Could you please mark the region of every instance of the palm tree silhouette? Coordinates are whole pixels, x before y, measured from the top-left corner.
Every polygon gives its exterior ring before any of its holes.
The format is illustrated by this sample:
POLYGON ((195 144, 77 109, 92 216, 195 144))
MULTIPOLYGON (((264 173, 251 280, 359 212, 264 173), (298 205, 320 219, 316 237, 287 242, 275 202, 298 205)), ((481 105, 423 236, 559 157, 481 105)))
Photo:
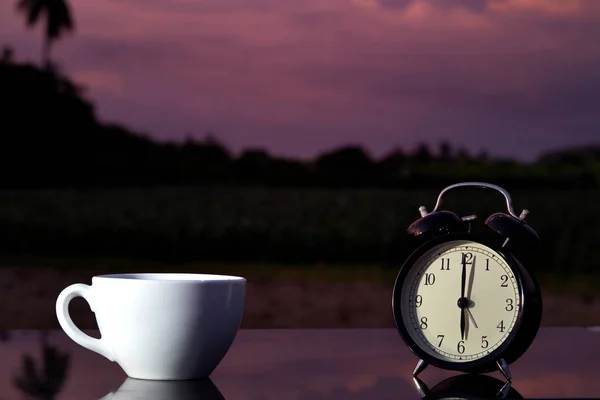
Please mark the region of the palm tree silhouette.
POLYGON ((74 22, 69 4, 64 0, 18 0, 17 7, 18 12, 23 13, 26 19, 26 23, 29 28, 36 26, 42 19, 45 19, 46 27, 42 52, 42 63, 46 68, 50 68, 50 53, 51 47, 54 41, 59 39, 63 34, 74 30, 74 22))
POLYGON ((42 347, 42 364, 39 368, 33 357, 27 354, 23 356, 22 370, 19 376, 15 376, 13 382, 17 388, 32 399, 41 400, 54 400, 63 387, 67 377, 69 368, 69 355, 60 351, 55 347, 46 343, 44 331, 40 336, 42 347))

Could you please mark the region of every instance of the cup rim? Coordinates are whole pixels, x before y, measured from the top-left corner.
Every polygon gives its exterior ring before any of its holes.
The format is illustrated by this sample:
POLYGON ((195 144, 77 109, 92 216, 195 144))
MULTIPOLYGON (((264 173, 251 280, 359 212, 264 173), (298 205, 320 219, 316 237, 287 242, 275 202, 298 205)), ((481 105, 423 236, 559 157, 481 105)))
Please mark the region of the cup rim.
POLYGON ((121 273, 97 275, 92 278, 93 279, 109 280, 134 281, 146 283, 150 282, 161 283, 186 283, 190 284, 195 283, 218 282, 243 282, 247 281, 244 277, 229 275, 198 273, 179 273, 175 272, 171 273, 162 273, 144 272, 142 273, 121 273))

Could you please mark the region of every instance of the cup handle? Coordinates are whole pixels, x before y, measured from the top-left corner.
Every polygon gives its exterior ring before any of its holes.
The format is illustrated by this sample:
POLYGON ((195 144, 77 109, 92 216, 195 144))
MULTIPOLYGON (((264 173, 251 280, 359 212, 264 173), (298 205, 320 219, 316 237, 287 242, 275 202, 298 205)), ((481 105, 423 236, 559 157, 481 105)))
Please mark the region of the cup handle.
POLYGON ((56 304, 56 312, 57 318, 61 327, 68 336, 75 342, 81 346, 97 353, 114 362, 115 360, 110 350, 101 339, 97 339, 90 336, 81 331, 73 322, 70 316, 68 308, 70 301, 77 297, 81 297, 85 299, 92 308, 93 306, 90 297, 90 293, 91 287, 84 284, 73 284, 62 290, 57 299, 56 304))

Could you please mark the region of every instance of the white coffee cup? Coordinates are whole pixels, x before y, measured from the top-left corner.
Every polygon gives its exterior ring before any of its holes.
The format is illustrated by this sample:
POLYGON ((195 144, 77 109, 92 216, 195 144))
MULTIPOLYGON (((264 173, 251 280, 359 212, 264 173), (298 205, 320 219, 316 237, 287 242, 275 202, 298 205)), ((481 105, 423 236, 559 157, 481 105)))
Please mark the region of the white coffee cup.
POLYGON ((141 399, 148 400, 224 400, 224 397, 215 385, 210 379, 179 381, 159 381, 139 380, 127 378, 117 390, 104 396, 99 400, 137 400, 141 399))
POLYGON ((150 380, 177 380, 200 379, 208 377, 221 361, 231 346, 239 329, 244 311, 246 279, 232 276, 197 274, 161 273, 140 273, 93 276, 91 285, 73 284, 63 290, 57 298, 56 307, 57 318, 63 330, 74 342, 119 364, 129 377, 150 380), (95 315, 101 336, 98 340, 82 332, 73 322, 68 311, 69 301, 79 296, 86 299, 95 315))

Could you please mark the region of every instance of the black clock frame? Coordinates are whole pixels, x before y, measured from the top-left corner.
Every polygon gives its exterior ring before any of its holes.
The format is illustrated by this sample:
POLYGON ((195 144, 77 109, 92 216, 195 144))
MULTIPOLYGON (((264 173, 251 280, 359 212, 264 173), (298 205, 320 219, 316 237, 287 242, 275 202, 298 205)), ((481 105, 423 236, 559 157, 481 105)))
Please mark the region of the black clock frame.
POLYGON ((394 284, 392 296, 392 309, 395 325, 402 339, 412 352, 422 360, 429 364, 443 369, 471 373, 484 373, 493 371, 497 369, 497 361, 503 359, 507 364, 511 364, 522 356, 530 346, 535 338, 540 327, 542 315, 542 299, 538 284, 535 278, 513 254, 482 235, 460 232, 462 233, 449 233, 430 240, 421 245, 412 252, 401 267, 394 284), (518 288, 521 298, 519 311, 515 325, 512 331, 503 343, 496 349, 480 359, 466 362, 452 362, 437 358, 421 348, 413 339, 403 321, 401 310, 401 295, 403 284, 408 273, 418 259, 431 249, 442 244, 456 240, 466 240, 481 244, 494 250, 502 257, 512 271, 518 284, 518 288))

